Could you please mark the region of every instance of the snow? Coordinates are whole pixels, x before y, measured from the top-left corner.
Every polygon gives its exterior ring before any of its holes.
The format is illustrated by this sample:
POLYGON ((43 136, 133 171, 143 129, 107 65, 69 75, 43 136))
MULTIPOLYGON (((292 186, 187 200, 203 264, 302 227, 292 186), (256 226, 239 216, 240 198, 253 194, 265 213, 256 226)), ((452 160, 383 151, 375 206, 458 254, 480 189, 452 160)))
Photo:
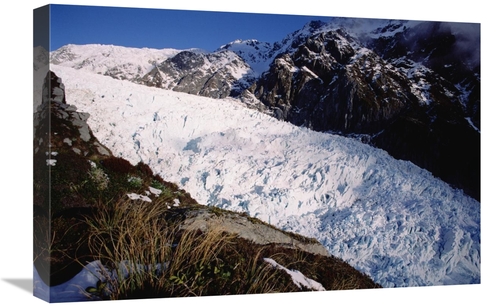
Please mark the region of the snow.
POLYGON ((144 195, 140 195, 136 193, 130 193, 126 195, 132 200, 140 200, 148 202, 152 202, 152 201, 149 197, 144 195))
POLYGON ((328 30, 334 30, 341 28, 345 30, 352 35, 358 37, 368 36, 375 39, 382 37, 391 37, 409 27, 413 27, 421 23, 421 21, 411 20, 394 20, 378 19, 358 18, 334 17, 331 21, 316 31, 320 32, 328 30))
POLYGON ((151 187, 149 187, 149 191, 155 195, 155 196, 159 196, 162 192, 162 190, 151 187))
POLYGON ((116 155, 137 163, 142 160, 166 180, 175 182, 190 193, 200 203, 246 213, 283 229, 318 239, 333 255, 343 259, 385 287, 398 287, 480 283, 480 204, 474 200, 411 163, 394 159, 386 153, 355 140, 297 127, 244 107, 239 102, 230 99, 218 100, 142 86, 53 64, 52 68, 65 84, 68 103, 78 106, 79 111, 91 114, 88 122, 96 137, 116 155))
POLYGON ((50 54, 50 62, 78 69, 82 69, 99 74, 113 73, 116 67, 120 67, 124 72, 121 77, 128 79, 136 78, 138 75, 143 76, 158 64, 182 51, 181 50, 171 49, 134 48, 118 46, 97 44, 77 45, 70 44, 62 47, 50 54))
POLYGON ((306 72, 310 75, 315 79, 319 79, 320 82, 323 83, 323 80, 309 69, 305 66, 303 66, 302 65, 301 70, 306 72))
POLYGON ((49 288, 41 279, 35 267, 33 267, 33 294, 35 296, 52 303, 59 302, 89 301, 89 297, 85 293, 86 288, 91 286, 95 287, 100 275, 100 273, 102 266, 99 261, 95 261, 86 265, 82 271, 66 282, 62 284, 55 286, 49 288))
POLYGON ((404 72, 405 72, 408 77, 409 78, 414 80, 411 90, 414 95, 420 98, 420 103, 428 105, 432 103, 432 99, 430 93, 431 85, 426 78, 429 75, 433 75, 433 71, 421 64, 408 60, 406 64, 411 66, 409 69, 400 68, 404 72))
POLYGON ((271 53, 272 44, 265 42, 260 42, 254 39, 244 40, 239 39, 232 42, 222 46, 217 50, 229 50, 233 52, 242 58, 247 63, 251 66, 254 73, 257 76, 261 74, 268 69, 273 57, 271 53))
POLYGON ((272 266, 285 271, 288 275, 289 274, 293 281, 295 285, 296 285, 300 288, 304 287, 311 290, 320 291, 326 291, 326 290, 321 284, 314 280, 310 279, 303 275, 300 271, 288 269, 279 264, 274 260, 270 258, 264 258, 264 262, 265 261, 271 264, 272 266))
POLYGON ((480 133, 480 129, 474 125, 474 124, 471 118, 469 117, 467 117, 465 118, 471 127, 475 130, 480 133))
POLYGON ((252 69, 248 62, 242 61, 241 57, 233 51, 221 50, 208 55, 208 59, 206 65, 202 69, 209 71, 217 71, 227 69, 230 75, 236 80, 238 80, 242 83, 247 87, 251 85, 248 80, 251 80, 260 74, 252 69))

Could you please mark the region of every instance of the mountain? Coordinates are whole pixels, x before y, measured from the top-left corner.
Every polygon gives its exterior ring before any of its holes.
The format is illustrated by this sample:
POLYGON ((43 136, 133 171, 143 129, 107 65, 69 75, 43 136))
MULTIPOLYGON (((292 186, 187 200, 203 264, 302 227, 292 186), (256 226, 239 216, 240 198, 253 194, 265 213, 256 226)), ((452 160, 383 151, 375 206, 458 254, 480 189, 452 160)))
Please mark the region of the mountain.
POLYGON ((173 49, 130 48, 110 45, 102 45, 92 44, 83 46, 75 45, 67 45, 60 48, 50 54, 50 63, 89 71, 119 79, 124 79, 133 81, 141 78, 166 58, 173 56, 181 51, 173 49))
POLYGON ((425 286, 431 285, 480 283, 480 203, 410 162, 395 159, 386 152, 352 138, 314 131, 305 127, 299 127, 248 108, 238 98, 215 99, 149 87, 56 65, 50 66, 65 82, 68 103, 76 105, 81 111, 92 114, 87 121, 98 139, 118 157, 127 159, 133 164, 144 163, 163 178, 192 193, 193 198, 205 205, 248 214, 282 229, 317 239, 333 255, 346 261, 384 287, 425 286))
POLYGON ((256 83, 249 88, 246 97, 253 96, 267 107, 268 112, 279 119, 320 131, 330 132, 357 137, 374 146, 386 150, 396 158, 411 161, 476 198, 480 198, 479 64, 478 59, 478 44, 479 28, 475 25, 468 26, 477 33, 472 38, 463 38, 451 29, 467 27, 435 22, 409 24, 391 21, 382 28, 377 28, 368 33, 356 32, 340 23, 338 28, 332 23, 314 27, 315 31, 305 38, 304 31, 297 35, 286 51, 275 57, 269 68, 256 83), (464 41, 472 41, 471 47, 464 49, 464 41))
POLYGON ((66 45, 51 53, 49 63, 89 71, 122 80, 127 80, 145 85, 216 98, 222 98, 239 93, 250 85, 256 76, 251 67, 233 52, 227 50, 210 53, 195 49, 186 50, 138 48, 131 48, 109 45, 66 45))
POLYGON ((381 288, 368 277, 340 259, 332 256, 317 240, 281 230, 248 215, 201 205, 175 183, 166 181, 141 162, 133 165, 125 159, 114 156, 111 150, 98 141, 87 122, 91 115, 77 110, 76 106, 67 103, 65 87, 58 75, 50 70, 44 79, 42 102, 34 113, 34 225, 34 295, 51 302, 58 302, 88 300, 231 294, 374 288, 381 288))
POLYGON ((167 89, 214 98, 223 98, 236 95, 251 84, 256 77, 250 66, 234 53, 230 51, 221 51, 208 54, 198 53, 190 51, 181 51, 176 55, 166 60, 158 65, 140 79, 137 83, 167 89))
POLYGON ((203 52, 194 50, 176 51, 170 50, 168 54, 155 53, 155 60, 147 60, 145 49, 133 61, 125 57, 111 55, 120 47, 100 46, 75 47, 68 46, 52 53, 50 63, 94 71, 142 84, 214 98, 237 97, 248 106, 283 120, 318 131, 350 136, 387 151, 395 158, 410 161, 479 200, 480 196, 480 73, 479 24, 345 18, 333 18, 330 22, 311 22, 277 42, 269 43, 252 40, 237 40, 222 46, 214 52, 203 52), (77 47, 95 51, 77 51, 77 47), (107 56, 120 62, 106 60, 107 56))

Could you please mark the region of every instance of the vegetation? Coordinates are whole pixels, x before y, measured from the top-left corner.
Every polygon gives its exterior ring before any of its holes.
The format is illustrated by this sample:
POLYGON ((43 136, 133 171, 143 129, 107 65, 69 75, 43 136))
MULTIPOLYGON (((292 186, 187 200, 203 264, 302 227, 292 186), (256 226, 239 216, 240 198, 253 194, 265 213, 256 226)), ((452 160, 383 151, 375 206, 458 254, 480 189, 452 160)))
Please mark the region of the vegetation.
MULTIPOLYGON (((234 237, 215 228, 203 233, 199 231, 177 232, 178 225, 165 217, 168 213, 164 206, 148 204, 144 202, 139 205, 130 201, 118 204, 110 211, 108 206, 94 219, 86 221, 91 225, 89 240, 90 251, 100 257, 104 272, 108 272, 95 288, 86 289, 89 293, 107 299, 116 299, 150 297, 189 296, 216 294, 229 294, 230 285, 237 285, 242 291, 251 292, 254 286, 250 277, 252 270, 247 271, 246 285, 235 278, 235 268, 242 263, 231 263, 224 256, 234 249, 234 237), (221 292, 225 288, 228 293, 221 292)), ((255 269, 253 274, 257 276, 255 269)))
MULTIPOLYGON (((101 261, 103 276, 95 286, 86 289, 89 296, 105 299, 121 299, 184 296, 218 295, 302 291, 311 291, 295 285, 287 273, 268 264, 263 258, 271 258, 287 268, 298 270, 313 279, 320 280, 327 289, 334 290, 369 288, 378 287, 369 278, 356 271, 346 263, 335 258, 310 254, 302 251, 272 244, 259 246, 226 232, 214 223, 205 231, 197 230, 181 230, 180 223, 170 218, 175 215, 158 201, 153 203, 124 200, 110 205, 103 205, 97 214, 86 220, 90 228, 87 243, 92 254, 101 261)), ((201 207, 192 206, 189 210, 196 210, 201 207)))
MULTIPOLYGON (((246 214, 230 212, 219 208, 202 206, 192 199, 188 193, 150 173, 142 165, 142 170, 123 162, 118 158, 103 158, 85 162, 84 166, 73 168, 61 161, 51 170, 61 192, 60 200, 68 199, 70 194, 74 204, 87 203, 92 205, 82 208, 61 208, 58 213, 52 215, 51 226, 52 233, 45 256, 51 267, 50 282, 56 284, 69 279, 90 261, 99 260, 101 267, 101 275, 97 284, 84 290, 89 297, 107 300, 141 298, 287 292, 312 290, 297 286, 286 272, 269 264, 263 258, 271 258, 286 268, 299 271, 308 277, 319 282, 328 290, 356 289, 380 287, 367 276, 358 272, 346 263, 336 258, 311 254, 301 250, 276 244, 259 245, 226 232, 218 226, 217 219, 244 217, 254 224, 267 225, 271 230, 276 228, 246 214), (204 230, 182 228, 183 223, 188 215, 195 215, 201 211, 210 213, 214 221, 204 230), (131 192, 147 195, 151 201, 132 199, 126 195, 131 192), (147 193, 150 187, 157 190, 157 194, 147 193), (79 180, 74 183, 68 180, 79 180)), ((287 233, 292 239, 305 243, 318 243, 315 239, 308 238, 292 233, 287 233)))

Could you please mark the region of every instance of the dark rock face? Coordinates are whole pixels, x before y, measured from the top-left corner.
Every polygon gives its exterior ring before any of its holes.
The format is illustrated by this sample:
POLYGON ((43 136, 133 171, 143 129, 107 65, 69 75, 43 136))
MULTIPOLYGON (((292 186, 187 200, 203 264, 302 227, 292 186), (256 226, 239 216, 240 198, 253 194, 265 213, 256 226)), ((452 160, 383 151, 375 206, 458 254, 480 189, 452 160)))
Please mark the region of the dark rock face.
POLYGON ((404 117, 399 118, 373 139, 373 144, 386 150, 396 157, 409 160, 420 166, 429 170, 445 181, 461 189, 478 200, 480 199, 480 93, 479 24, 428 22, 406 29, 397 35, 372 41, 367 44, 378 54, 408 75, 412 84, 427 84, 428 90, 420 92, 426 96, 426 102, 415 109, 411 109, 404 117))
POLYGON ((268 72, 257 82, 254 92, 255 96, 271 108, 276 109, 275 113, 281 119, 289 121, 297 125, 304 126, 320 131, 340 131, 344 133, 368 133, 378 131, 389 121, 409 106, 416 104, 419 100, 412 94, 407 77, 369 50, 360 50, 355 41, 340 30, 312 36, 292 54, 283 54, 277 57, 268 72))
POLYGON ((372 142, 376 147, 383 148, 396 158, 411 161, 417 165, 432 172, 436 176, 456 187, 480 201, 480 134, 464 119, 451 118, 447 115, 453 112, 446 108, 432 110, 436 115, 433 121, 424 110, 409 112, 407 116, 401 116, 396 119, 379 134, 373 137, 372 142))
POLYGON ((412 67, 404 67, 408 61, 420 63, 431 70, 433 74, 445 80, 450 84, 451 92, 460 99, 465 115, 470 118, 476 127, 480 126, 479 112, 480 108, 480 24, 458 23, 426 22, 414 27, 405 29, 404 31, 393 36, 379 38, 375 40, 367 41, 367 45, 385 59, 404 71, 412 67))

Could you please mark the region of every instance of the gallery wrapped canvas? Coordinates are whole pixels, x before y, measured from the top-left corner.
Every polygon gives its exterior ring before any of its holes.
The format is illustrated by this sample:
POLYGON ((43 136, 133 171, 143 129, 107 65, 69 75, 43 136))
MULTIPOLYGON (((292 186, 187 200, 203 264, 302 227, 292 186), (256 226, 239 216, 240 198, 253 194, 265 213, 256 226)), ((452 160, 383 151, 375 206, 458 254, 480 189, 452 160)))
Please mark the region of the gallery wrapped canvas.
POLYGON ((480 24, 476 23, 173 10, 67 5, 48 5, 34 10, 33 89, 33 295, 49 302, 91 301, 347 290, 481 284, 480 213, 480 24))

